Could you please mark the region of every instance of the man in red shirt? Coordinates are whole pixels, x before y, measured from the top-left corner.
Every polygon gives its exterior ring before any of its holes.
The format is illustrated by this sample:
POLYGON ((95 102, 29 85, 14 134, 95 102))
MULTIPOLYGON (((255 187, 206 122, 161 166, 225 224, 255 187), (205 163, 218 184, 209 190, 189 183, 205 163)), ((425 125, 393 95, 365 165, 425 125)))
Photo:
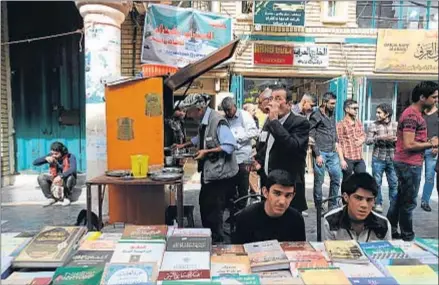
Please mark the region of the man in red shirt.
POLYGON ((337 133, 339 145, 338 151, 340 160, 341 167, 343 172, 343 183, 353 173, 359 173, 366 172, 366 166, 362 156, 363 145, 366 139, 366 137, 362 123, 357 119, 358 107, 359 109, 357 101, 348 98, 344 103, 344 107, 345 115, 344 119, 337 124, 337 133))
POLYGON ((427 140, 427 124, 423 117, 423 111, 438 103, 438 84, 430 81, 425 81, 418 84, 412 91, 412 105, 405 109, 399 119, 396 148, 394 158, 394 165, 398 179, 398 186, 397 197, 391 203, 387 216, 392 226, 392 238, 396 239, 401 238, 406 241, 412 241, 415 237, 412 221, 412 213, 417 205, 417 198, 419 190, 425 150, 438 147, 438 137, 433 137, 427 140), (397 230, 399 222, 401 233, 400 235, 397 230))

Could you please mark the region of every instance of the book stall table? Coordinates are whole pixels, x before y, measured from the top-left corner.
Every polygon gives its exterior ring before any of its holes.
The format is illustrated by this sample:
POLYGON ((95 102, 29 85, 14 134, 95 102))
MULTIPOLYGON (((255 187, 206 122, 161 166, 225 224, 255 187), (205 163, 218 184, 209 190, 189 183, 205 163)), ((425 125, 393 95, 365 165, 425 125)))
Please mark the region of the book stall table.
MULTIPOLYGON (((88 180, 86 182, 87 224, 88 230, 93 230, 92 225, 92 186, 97 186, 98 194, 98 210, 99 228, 102 223, 102 207, 104 194, 107 186, 114 185, 112 186, 117 186, 125 191, 136 191, 132 189, 142 187, 142 190, 138 190, 135 192, 147 192, 154 187, 160 186, 163 190, 165 185, 175 185, 177 197, 177 222, 179 227, 183 228, 183 180, 165 181, 155 181, 148 178, 134 179, 127 179, 107 176, 105 175, 101 175, 88 180)), ((160 209, 160 203, 154 203, 157 205, 149 207, 151 205, 143 205, 142 213, 146 210, 152 214, 155 210, 161 210, 165 211, 165 209, 160 209)), ((129 205, 139 209, 142 207, 141 203, 147 203, 141 199, 134 199, 136 205, 129 205)), ((134 198, 141 198, 141 195, 134 194, 134 198)), ((153 203, 156 201, 148 201, 153 203)))

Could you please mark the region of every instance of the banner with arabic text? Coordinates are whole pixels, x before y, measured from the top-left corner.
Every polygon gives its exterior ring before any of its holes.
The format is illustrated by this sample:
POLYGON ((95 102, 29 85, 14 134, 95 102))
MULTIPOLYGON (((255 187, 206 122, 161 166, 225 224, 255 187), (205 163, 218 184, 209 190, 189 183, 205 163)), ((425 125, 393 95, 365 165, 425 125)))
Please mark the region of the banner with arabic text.
POLYGON ((375 68, 375 72, 402 73, 413 73, 438 74, 438 30, 388 30, 379 30, 378 37, 376 57, 375 68))
POLYGON ((230 17, 189 9, 166 5, 150 4, 145 20, 141 60, 144 63, 158 63, 180 68, 196 61, 202 58, 228 43, 232 40, 232 21, 230 17))
POLYGON ((329 63, 329 59, 328 48, 327 46, 315 45, 299 45, 294 47, 294 57, 293 66, 298 67, 328 67, 329 63))
POLYGON ((254 25, 279 26, 305 26, 305 1, 298 1, 290 0, 288 1, 254 1, 254 25))

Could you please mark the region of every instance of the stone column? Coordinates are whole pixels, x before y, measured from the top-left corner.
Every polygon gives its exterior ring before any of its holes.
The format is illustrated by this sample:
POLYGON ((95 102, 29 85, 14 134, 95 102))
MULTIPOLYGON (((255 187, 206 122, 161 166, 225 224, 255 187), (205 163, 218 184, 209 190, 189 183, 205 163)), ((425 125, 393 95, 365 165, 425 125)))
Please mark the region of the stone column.
MULTIPOLYGON (((107 169, 106 121, 104 90, 104 82, 113 80, 121 76, 121 25, 130 9, 130 4, 126 2, 84 1, 76 1, 76 5, 80 13, 84 20, 84 34, 85 48, 84 52, 85 62, 86 114, 86 144, 87 174, 88 179, 104 173, 107 169)), ((93 192, 93 210, 97 215, 97 191, 93 192)), ((108 203, 104 202, 103 214, 108 213, 108 203)))

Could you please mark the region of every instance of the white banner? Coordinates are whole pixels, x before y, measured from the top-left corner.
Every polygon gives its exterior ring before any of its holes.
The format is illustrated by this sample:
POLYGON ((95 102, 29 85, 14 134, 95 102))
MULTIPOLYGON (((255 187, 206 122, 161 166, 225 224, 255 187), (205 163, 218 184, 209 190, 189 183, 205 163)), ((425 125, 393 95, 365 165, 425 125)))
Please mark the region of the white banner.
POLYGON ((309 67, 327 67, 329 64, 329 55, 327 46, 313 45, 295 45, 293 49, 293 66, 302 67, 300 66, 309 67))

